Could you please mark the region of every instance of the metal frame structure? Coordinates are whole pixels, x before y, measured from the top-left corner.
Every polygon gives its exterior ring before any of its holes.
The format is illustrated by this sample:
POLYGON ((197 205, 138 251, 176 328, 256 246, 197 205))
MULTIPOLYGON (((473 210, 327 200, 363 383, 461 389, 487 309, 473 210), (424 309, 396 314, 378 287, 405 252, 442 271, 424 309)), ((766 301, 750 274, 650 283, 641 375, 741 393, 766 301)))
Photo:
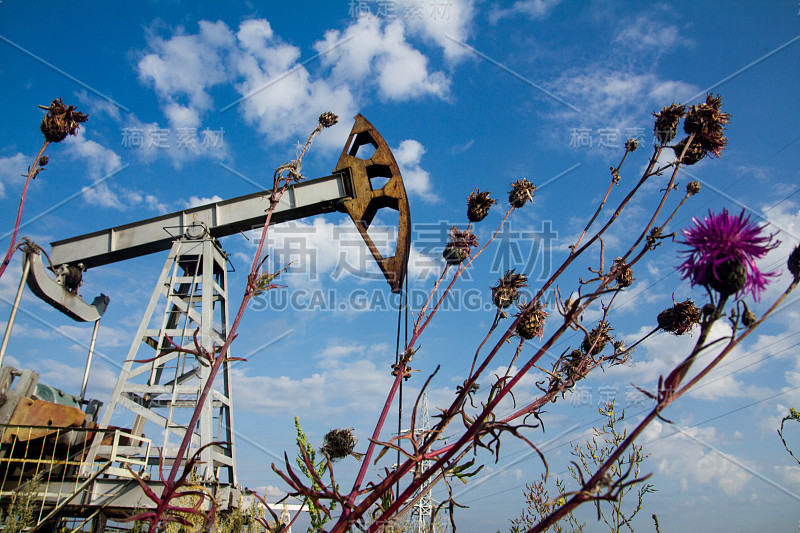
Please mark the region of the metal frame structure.
MULTIPOLYGON (((417 489, 415 501, 410 513, 413 531, 417 533, 426 533, 431 530, 430 525, 433 518, 433 509, 438 502, 432 499, 431 491, 430 480, 417 489)), ((423 435, 430 430, 430 420, 427 399, 427 392, 424 392, 421 400, 421 416, 418 417, 420 427, 415 429, 415 436, 423 435)), ((423 471, 431 467, 432 461, 428 460, 424 460, 420 462, 420 467, 423 471)))
MULTIPOLYGON (((209 368, 184 351, 201 348, 211 354, 226 341, 228 330, 227 260, 216 239, 210 237, 204 226, 190 226, 185 235, 174 242, 157 282, 110 400, 100 421, 100 427, 109 427, 116 407, 123 407, 137 415, 131 434, 143 436, 146 422, 154 423, 163 437, 160 457, 150 457, 151 464, 174 457, 187 429, 189 418, 198 405, 197 401, 208 380, 209 368)), ((189 453, 214 442, 223 442, 227 444, 207 447, 202 450, 200 479, 207 482, 225 482, 236 485, 236 478, 230 364, 226 362, 220 377, 221 387, 214 388, 210 401, 201 406, 199 429, 193 436, 189 453)), ((93 462, 97 451, 93 448, 87 459, 87 469, 93 462)))
MULTIPOLYGON (((138 444, 116 445, 122 434, 117 429, 111 450, 106 438, 85 438, 70 471, 72 492, 67 498, 43 499, 37 526, 62 512, 95 519, 101 531, 108 511, 152 506, 126 469, 132 464, 149 470, 157 464, 171 464, 178 447, 173 439, 181 440, 188 430, 192 433, 190 453, 212 442, 228 443, 202 449, 200 481, 213 491, 223 510, 247 503, 247 495, 237 488, 230 365, 226 363, 194 429, 186 427, 192 410, 198 407, 198 397, 208 379, 209 370, 189 352, 199 347, 211 354, 228 339, 227 258, 217 239, 264 226, 271 191, 263 191, 51 243, 50 270, 59 271, 77 266, 80 271, 156 252, 170 250, 111 397, 99 423, 102 432, 110 425, 114 412, 121 406, 136 415, 131 431, 123 437, 138 444), (156 431, 145 438, 145 428, 156 427, 156 431), (157 439, 162 446, 150 446, 151 439, 157 439), (144 452, 144 459, 132 458, 144 452)), ((292 184, 275 210, 272 224, 335 211, 350 215, 394 293, 401 291, 410 250, 410 219, 408 202, 398 166, 385 140, 363 116, 358 115, 332 176, 292 184), (367 233, 376 214, 384 207, 399 213, 395 254, 384 258, 367 233), (361 148, 369 144, 375 151, 365 158, 361 148)), ((62 278, 51 278, 41 259, 42 249, 30 242, 23 261, 23 276, 0 349, 0 363, 11 333, 23 287, 26 283, 37 296, 74 320, 95 323, 81 394, 82 403, 91 364, 91 356, 99 320, 110 300, 102 294, 89 305, 78 295, 76 286, 67 291, 62 278)), ((64 427, 56 427, 56 442, 63 432, 83 431, 69 423, 64 427)), ((157 493, 159 481, 148 482, 157 493)), ((25 426, 25 419, 11 422, 25 426)), ((0 485, 0 497, 6 494, 0 485)))

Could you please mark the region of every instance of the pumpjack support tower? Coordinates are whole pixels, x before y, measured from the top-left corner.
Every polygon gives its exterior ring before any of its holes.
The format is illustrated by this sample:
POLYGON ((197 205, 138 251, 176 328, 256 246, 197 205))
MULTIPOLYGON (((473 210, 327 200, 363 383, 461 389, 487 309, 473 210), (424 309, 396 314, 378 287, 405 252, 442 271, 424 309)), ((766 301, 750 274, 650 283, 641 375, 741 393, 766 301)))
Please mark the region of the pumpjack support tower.
MULTIPOLYGON (((58 439, 71 432, 66 452, 72 468, 63 467, 58 491, 46 486, 39 514, 40 522, 63 516, 111 516, 148 503, 126 469, 132 465, 143 470, 172 461, 187 430, 193 434, 189 455, 202 448, 198 481, 228 491, 228 501, 235 505, 237 485, 232 385, 230 363, 225 363, 196 427, 186 427, 210 372, 188 352, 196 343, 211 353, 227 339, 229 329, 227 258, 220 245, 220 238, 264 225, 270 191, 264 191, 51 243, 50 269, 64 273, 86 270, 147 254, 170 250, 124 362, 116 386, 96 425, 97 411, 79 427, 55 425, 58 439), (128 432, 111 425, 121 407, 135 416, 128 432)), ((359 114, 332 175, 292 185, 277 207, 271 220, 275 223, 336 211, 349 214, 394 292, 401 291, 410 249, 410 220, 408 202, 397 163, 384 139, 364 117, 359 114), (384 258, 367 233, 377 212, 386 207, 399 213, 395 254, 384 258), (369 158, 361 155, 371 147, 369 158)), ((37 296, 77 321, 95 324, 84 381, 84 393, 98 324, 109 301, 103 294, 88 305, 65 281, 65 275, 53 280, 43 263, 41 247, 31 245, 24 255, 20 295, 25 282, 37 296)), ((2 445, 19 443, 21 436, 5 427, 2 436, 2 445)), ((4 352, 20 299, 16 299, 2 347, 4 352)), ((14 487, 0 487, 0 497, 26 483, 21 474, 14 487)), ((13 420, 21 427, 26 421, 23 415, 13 420)), ((156 477, 149 482, 158 490, 156 477)))

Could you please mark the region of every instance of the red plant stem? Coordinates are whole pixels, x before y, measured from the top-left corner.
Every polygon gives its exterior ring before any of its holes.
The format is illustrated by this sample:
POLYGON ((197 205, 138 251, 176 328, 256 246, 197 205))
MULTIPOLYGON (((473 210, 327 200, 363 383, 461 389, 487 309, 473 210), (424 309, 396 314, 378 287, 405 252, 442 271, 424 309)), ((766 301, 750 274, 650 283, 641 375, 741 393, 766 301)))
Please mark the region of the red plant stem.
POLYGON ((796 288, 799 280, 795 279, 786 290, 765 313, 758 321, 746 330, 738 337, 730 342, 715 359, 688 382, 676 393, 676 397, 683 395, 714 368, 733 348, 743 340, 774 312, 787 296, 796 288))
POLYGON ((290 163, 285 164, 278 168, 274 174, 273 185, 267 217, 262 228, 261 235, 248 278, 247 284, 240 307, 228 333, 227 337, 210 371, 205 385, 198 399, 197 407, 193 413, 176 456, 165 487, 169 495, 158 508, 158 514, 152 522, 149 531, 154 533, 158 526, 166 504, 168 503, 174 490, 175 478, 179 470, 184 457, 188 449, 203 406, 213 388, 213 383, 218 372, 226 358, 229 348, 236 336, 236 332, 249 302, 256 293, 254 283, 262 261, 260 258, 273 213, 279 202, 289 185, 289 179, 283 178, 281 172, 288 171, 290 179, 297 180, 301 178, 300 171, 302 160, 314 137, 321 131, 322 127, 318 126, 312 132, 298 157, 290 163), (283 183, 279 186, 281 179, 283 183))
POLYGON ((618 172, 625 160, 629 152, 626 148, 626 151, 617 167, 612 169, 612 180, 603 198, 596 211, 573 246, 577 247, 601 212, 614 186, 618 183, 613 179, 616 171, 618 172))
MULTIPOLYGON (((539 359, 546 351, 566 330, 570 321, 566 319, 563 325, 511 380, 482 412, 467 432, 440 457, 436 464, 412 482, 376 522, 391 515, 432 473, 447 463, 459 449, 473 440, 487 416, 539 359)), ((612 224, 633 196, 651 175, 653 169, 663 148, 663 143, 651 158, 648 166, 640 180, 626 196, 603 227, 577 251, 574 246, 571 254, 558 269, 539 290, 535 298, 530 302, 529 307, 535 304, 554 281, 565 271, 568 266, 600 237, 612 224)), ((354 511, 345 511, 331 531, 343 531, 350 515, 361 516, 369 506, 377 500, 376 494, 380 493, 383 486, 389 487, 410 470, 413 461, 408 461, 376 486, 354 511)), ((513 332, 522 316, 522 312, 504 334, 457 397, 444 419, 448 418, 452 411, 468 393, 471 385, 488 366, 493 358, 513 332)), ((440 301, 420 327, 414 333, 407 346, 413 346, 438 309, 440 301)), ((363 461, 357 482, 349 496, 349 501, 353 504, 367 467, 367 462, 363 461)), ((391 390, 384 407, 385 412, 395 393, 391 390)), ((460 269, 445 292, 449 291, 454 281, 459 277, 460 269)), ((368 450, 370 457, 375 445, 374 438, 368 450)), ((468 266, 486 247, 472 257, 468 266)), ((509 209, 502 222, 505 221, 513 209, 509 209)), ((584 305, 588 305, 593 299, 589 298, 584 305)), ((396 384, 402 374, 398 372, 396 384)), ((380 428, 376 426, 376 435, 380 428)), ((377 425, 382 427, 382 421, 377 425)))
MULTIPOLYGON (((658 404, 628 436, 623 442, 611 455, 592 478, 583 485, 587 488, 592 488, 598 483, 608 470, 641 433, 660 413, 661 408, 658 404)), ((538 533, 543 532, 575 509, 580 504, 592 498, 586 495, 582 490, 569 501, 560 507, 535 526, 527 531, 527 533, 538 533)))
MULTIPOLYGON (((430 453, 430 458, 442 455, 435 464, 417 477, 405 491, 396 498, 394 503, 378 518, 377 523, 390 516, 436 471, 452 460, 455 455, 475 438, 481 430, 483 422, 499 403, 513 388, 516 384, 539 360, 568 328, 571 320, 565 317, 565 321, 551 337, 500 391, 492 402, 488 404, 463 436, 457 442, 430 453)), ((474 380, 485 370, 489 363, 513 332, 520 318, 518 317, 494 347, 472 379, 468 381, 447 412, 442 415, 444 421, 455 414, 456 407, 460 405, 474 380)), ((408 460, 382 481, 358 507, 353 513, 359 516, 365 512, 371 504, 378 500, 372 496, 381 492, 383 485, 390 486, 395 483, 413 467, 415 460, 408 460)), ((579 313, 595 299, 591 295, 575 313, 579 313)), ((599 296, 603 291, 608 281, 603 281, 595 294, 599 296)), ((342 516, 335 526, 339 526, 346 517, 342 516)), ((542 404, 547 401, 547 394, 542 400, 542 404)))
POLYGON ((686 153, 694 138, 695 134, 691 133, 688 138, 685 146, 678 159, 670 179, 659 204, 645 228, 639 237, 624 256, 622 258, 624 261, 632 253, 645 237, 654 223, 665 203, 673 187, 674 182, 684 156, 686 153))
POLYGON ((19 228, 27 191, 30 182, 37 174, 39 170, 39 164, 40 158, 50 142, 45 140, 35 159, 34 163, 29 169, 27 177, 21 196, 20 203, 9 248, 0 266, 0 276, 1 278, 8 265, 13 254, 16 249, 16 239, 19 228))
MULTIPOLYGON (((402 359, 399 363, 397 374, 393 383, 377 424, 375 428, 366 453, 362 460, 362 465, 359 471, 352 490, 348 497, 348 503, 352 505, 363 481, 375 447, 375 443, 379 437, 387 416, 392 404, 394 396, 399 388, 399 386, 405 372, 406 364, 402 359)), ((348 511, 345 509, 342 516, 348 515, 348 511)))
MULTIPOLYGON (((474 422, 460 438, 445 452, 441 455, 434 465, 413 480, 410 484, 381 515, 373 524, 378 524, 399 509, 407 499, 437 471, 443 468, 462 448, 470 443, 481 430, 484 422, 489 415, 516 384, 533 366, 538 360, 569 327, 566 321, 559 329, 537 352, 503 388, 476 418, 474 422)), ((412 467, 415 461, 408 461, 396 470, 393 476, 387 476, 358 506, 352 513, 358 516, 362 515, 377 499, 383 485, 390 486, 395 483, 394 476, 403 477, 412 467)), ((348 525, 342 522, 347 518, 343 515, 330 532, 343 532, 348 525)), ((500 341, 493 351, 497 351, 504 341, 500 341)), ((511 334, 508 331, 504 337, 511 334)), ((376 526, 369 530, 374 531, 376 526)))
MULTIPOLYGON (((375 447, 389 410, 399 387, 400 380, 405 372, 406 364, 401 360, 396 377, 386 399, 379 419, 373 432, 373 436, 364 457, 355 482, 347 500, 352 504, 359 491, 364 478, 375 447)), ((491 243, 511 213, 515 209, 512 205, 506 213, 500 224, 486 244, 477 252, 471 255, 469 261, 456 271, 455 275, 439 300, 420 327, 419 323, 423 316, 424 308, 421 312, 418 320, 406 349, 414 345, 440 307, 445 297, 461 274, 491 243)), ((444 271, 430 295, 426 307, 431 300, 434 292, 444 278, 444 271)), ((346 516, 350 513, 345 509, 342 516, 346 516)))
MULTIPOLYGON (((504 217, 490 239, 480 250, 470 256, 469 261, 458 269, 450 283, 430 313, 420 326, 419 322, 423 319, 425 309, 432 299, 433 295, 443 279, 449 265, 446 265, 442 274, 431 292, 425 305, 421 311, 412 333, 412 337, 407 344, 406 349, 412 348, 418 339, 440 307, 445 297, 466 268, 470 266, 475 259, 486 249, 496 236, 511 213, 515 209, 512 205, 507 211, 504 217)), ((398 374, 390 390, 384 405, 381 416, 377 424, 355 482, 348 498, 349 503, 353 503, 367 470, 368 464, 375 447, 375 442, 378 438, 385 422, 386 414, 392 403, 399 386, 399 380, 403 375, 406 365, 401 361, 401 366, 398 370, 398 374)), ((342 514, 347 514, 347 510, 342 514)))
POLYGON ((419 319, 415 325, 412 334, 412 338, 407 345, 412 348, 416 341, 432 319, 438 309, 451 289, 455 282, 461 275, 483 252, 491 243, 499 232, 511 213, 516 208, 511 206, 489 240, 476 253, 472 254, 467 262, 459 267, 450 283, 425 321, 418 327, 419 322, 422 318, 423 312, 430 302, 435 292, 442 280, 449 264, 445 266, 445 270, 431 292, 425 305, 420 313, 419 319))
POLYGON ((716 310, 714 320, 710 320, 702 330, 695 346, 690 355, 671 372, 665 383, 670 389, 659 391, 660 395, 656 406, 637 426, 611 455, 590 480, 585 483, 579 493, 533 528, 527 533, 537 533, 545 531, 551 526, 586 500, 586 496, 582 495, 585 491, 594 487, 613 464, 626 450, 649 424, 668 406, 686 393, 721 361, 729 352, 761 324, 797 286, 799 280, 795 279, 787 289, 760 319, 737 338, 733 339, 713 361, 681 388, 678 388, 696 357, 703 348, 712 325, 721 315, 726 299, 721 298, 716 310), (672 376, 677 378, 676 383, 669 383, 672 376))

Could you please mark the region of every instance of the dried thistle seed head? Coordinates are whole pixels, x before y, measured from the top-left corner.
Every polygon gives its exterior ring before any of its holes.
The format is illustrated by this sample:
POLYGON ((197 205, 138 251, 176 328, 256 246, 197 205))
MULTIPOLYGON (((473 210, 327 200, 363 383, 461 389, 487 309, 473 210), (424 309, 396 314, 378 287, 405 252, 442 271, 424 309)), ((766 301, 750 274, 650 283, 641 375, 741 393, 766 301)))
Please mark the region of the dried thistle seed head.
POLYGON ((49 161, 49 157, 46 155, 42 155, 39 159, 39 161, 38 162, 40 167, 43 167, 47 165, 49 161))
POLYGON ((88 115, 80 112, 72 106, 66 106, 60 98, 56 100, 53 100, 50 106, 38 106, 48 111, 43 119, 41 123, 40 128, 46 139, 49 142, 57 143, 62 141, 69 135, 76 135, 80 124, 88 120, 88 115))
MULTIPOLYGON (((537 302, 528 312, 523 311, 517 316, 521 317, 515 329, 517 335, 523 339, 529 340, 537 336, 541 338, 543 335, 543 330, 548 313, 543 308, 541 303, 537 302)), ((525 306, 520 306, 521 311, 525 306)))
POLYGON ((625 288, 631 286, 634 279, 632 270, 623 259, 618 257, 614 261, 610 274, 615 277, 620 287, 625 288))
POLYGON ((606 321, 601 321, 588 335, 584 337, 581 347, 584 352, 590 355, 599 355, 605 347, 607 343, 613 340, 609 333, 612 329, 606 321))
POLYGON ((702 151, 702 155, 698 159, 706 155, 718 158, 728 141, 723 132, 730 119, 730 114, 720 110, 722 104, 721 97, 708 94, 705 103, 691 106, 687 112, 684 124, 684 131, 688 134, 694 134, 694 140, 692 144, 697 146, 689 149, 698 149, 702 151))
POLYGON ((701 189, 701 185, 699 181, 693 180, 688 183, 686 188, 687 194, 688 196, 692 196, 699 193, 701 189))
POLYGON ((665 106, 660 112, 652 114, 657 118, 654 125, 654 132, 657 140, 661 143, 665 143, 669 142, 675 137, 680 119, 685 115, 686 109, 685 105, 679 105, 674 103, 669 106, 665 106))
POLYGON ((318 119, 319 123, 323 128, 327 128, 337 124, 338 120, 338 116, 332 112, 328 111, 321 114, 318 119))
POLYGON ((492 300, 495 306, 499 309, 504 309, 508 307, 519 299, 519 293, 518 289, 522 287, 526 287, 527 277, 523 274, 517 274, 513 269, 506 272, 504 276, 498 280, 498 284, 491 288, 492 296, 492 300))
POLYGON ((793 276, 796 281, 800 278, 800 244, 794 248, 788 259, 787 264, 788 269, 793 276))
POLYGON ((520 208, 524 206, 526 202, 530 200, 532 203, 536 188, 528 179, 521 179, 512 183, 512 189, 509 193, 509 201, 512 206, 516 208, 520 208))
POLYGON ((449 242, 445 245, 443 256, 449 265, 458 265, 467 259, 471 253, 472 248, 478 246, 478 241, 474 234, 468 230, 460 230, 455 227, 451 227, 449 234, 449 242))
MULTIPOLYGON (((695 164, 705 157, 706 152, 698 141, 693 141, 684 154, 682 162, 685 165, 691 165, 695 164)), ((679 158, 683 152, 689 137, 687 137, 672 147, 676 157, 679 158)))
POLYGON ((490 193, 487 191, 482 192, 476 188, 476 191, 472 192, 468 198, 468 202, 467 217, 470 222, 478 222, 483 220, 487 215, 492 205, 497 204, 497 200, 489 198, 490 193))
POLYGON ((332 461, 344 458, 350 455, 359 455, 354 452, 355 447, 358 443, 357 439, 353 436, 353 428, 346 429, 340 428, 329 431, 324 437, 322 450, 332 461))
POLYGON ((626 151, 630 152, 634 152, 638 148, 639 142, 636 138, 631 138, 626 141, 625 145, 626 151))
POLYGON ((702 317, 701 311, 696 308, 692 300, 688 299, 680 303, 676 303, 671 307, 658 314, 657 321, 660 328, 677 336, 679 336, 689 332, 694 325, 699 323, 702 317))
POLYGON ((566 381, 576 381, 584 377, 578 373, 578 369, 586 355, 581 350, 575 349, 567 356, 562 361, 560 367, 560 372, 563 374, 566 381))

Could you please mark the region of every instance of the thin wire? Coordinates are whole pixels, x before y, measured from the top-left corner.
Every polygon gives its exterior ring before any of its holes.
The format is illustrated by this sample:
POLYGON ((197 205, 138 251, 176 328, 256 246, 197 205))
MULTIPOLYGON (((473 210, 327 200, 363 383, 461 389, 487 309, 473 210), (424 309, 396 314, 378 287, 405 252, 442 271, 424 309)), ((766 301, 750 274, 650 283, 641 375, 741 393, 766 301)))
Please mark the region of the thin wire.
MULTIPOLYGON (((403 307, 402 302, 403 296, 401 293, 400 300, 400 304, 398 308, 398 314, 396 340, 396 351, 395 368, 398 373, 399 371, 400 353, 400 342, 401 324, 403 313, 403 307)), ((403 378, 400 378, 398 397, 398 410, 397 433, 398 437, 402 431, 402 415, 403 393, 403 378)), ((399 449, 397 451, 397 464, 399 468, 401 460, 401 453, 399 449)), ((395 487, 395 494, 399 494, 399 478, 395 487)), ((406 295, 407 293, 407 276, 406 278, 406 295)))
MULTIPOLYGON (((721 414, 712 417, 687 427, 686 429, 691 429, 699 427, 724 417, 765 402, 788 393, 800 390, 800 386, 795 388, 786 390, 736 408, 721 414)), ((471 500, 463 501, 464 505, 477 501, 522 488, 526 484, 522 484, 502 491, 496 491, 491 494, 478 497, 471 500)), ((681 432, 677 431, 674 433, 659 436, 641 444, 646 445, 672 437, 681 432)), ((547 449, 548 452, 566 446, 583 438, 583 435, 575 438, 547 449)), ((585 423, 580 427, 594 426, 602 418, 599 418, 593 421, 585 423)), ((649 411, 650 407, 632 415, 634 417, 641 415, 649 411)), ((564 470, 555 475, 560 475, 565 474, 568 470, 564 470)), ((513 455, 509 453, 506 457, 513 455)))

